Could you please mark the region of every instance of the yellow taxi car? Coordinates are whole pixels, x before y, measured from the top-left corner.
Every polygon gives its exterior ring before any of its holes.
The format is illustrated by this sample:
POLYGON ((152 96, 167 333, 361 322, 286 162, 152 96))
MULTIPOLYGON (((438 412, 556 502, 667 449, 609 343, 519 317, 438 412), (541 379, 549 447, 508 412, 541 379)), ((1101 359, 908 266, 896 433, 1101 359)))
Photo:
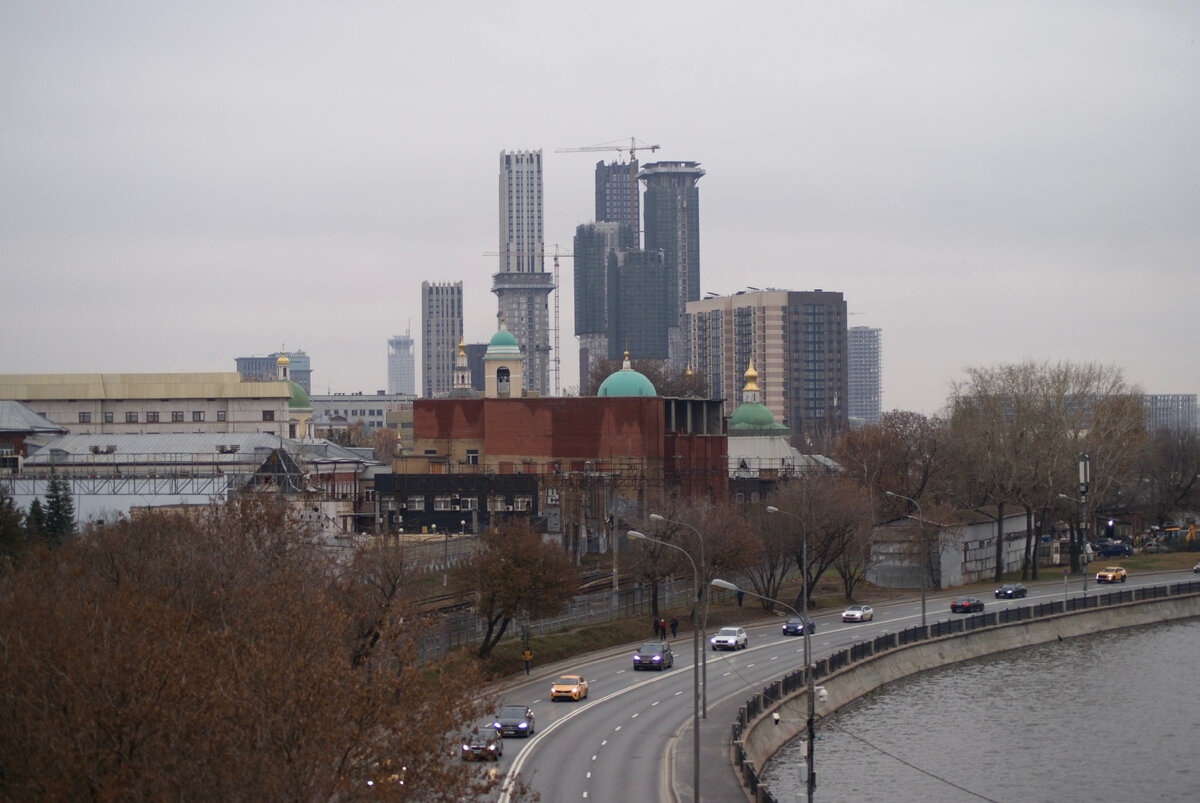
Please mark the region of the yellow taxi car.
POLYGON ((550 693, 551 702, 561 699, 568 699, 576 701, 584 699, 588 696, 588 683, 582 675, 565 675, 559 677, 553 682, 550 693))
POLYGON ((1101 570, 1096 574, 1095 581, 1098 583, 1114 583, 1119 582, 1124 583, 1127 578, 1127 571, 1122 567, 1116 567, 1110 566, 1101 570))

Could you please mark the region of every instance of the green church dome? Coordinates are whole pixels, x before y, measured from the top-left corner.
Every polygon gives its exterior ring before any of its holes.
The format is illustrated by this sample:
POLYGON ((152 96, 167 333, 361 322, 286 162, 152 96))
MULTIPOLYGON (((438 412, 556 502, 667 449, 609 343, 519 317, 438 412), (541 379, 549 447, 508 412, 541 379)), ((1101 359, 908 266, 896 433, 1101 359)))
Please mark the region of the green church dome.
POLYGON ((604 397, 654 397, 658 395, 656 390, 651 382, 646 376, 632 368, 627 351, 625 353, 622 369, 612 374, 603 381, 597 392, 597 396, 604 397))
POLYGON ((288 405, 289 409, 310 409, 312 405, 309 396, 302 387, 292 380, 288 382, 291 394, 288 405))
POLYGON ((513 334, 505 329, 501 328, 494 333, 489 342, 489 347, 503 347, 514 348, 518 346, 517 340, 513 334))
POLYGON ((729 434, 742 433, 788 433, 788 427, 777 423, 768 408, 760 403, 743 403, 736 408, 729 420, 728 429, 729 434))

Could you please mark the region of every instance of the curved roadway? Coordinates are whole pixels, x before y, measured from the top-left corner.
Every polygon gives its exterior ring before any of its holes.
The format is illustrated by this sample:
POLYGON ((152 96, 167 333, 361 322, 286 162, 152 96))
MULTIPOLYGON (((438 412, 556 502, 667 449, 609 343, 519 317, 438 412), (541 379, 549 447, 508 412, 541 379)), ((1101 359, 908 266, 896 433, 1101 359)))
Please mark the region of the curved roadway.
MULTIPOLYGON (((530 704, 536 714, 536 734, 526 739, 507 739, 501 769, 521 778, 547 801, 697 800, 727 801, 747 799, 730 764, 730 727, 744 701, 768 683, 803 666, 803 638, 782 636, 777 617, 745 627, 750 636, 747 650, 707 653, 707 718, 701 720, 700 795, 693 792, 693 652, 690 634, 671 641, 676 652, 674 668, 660 672, 632 671, 633 644, 588 655, 570 663, 541 668, 536 676, 518 681, 505 690, 502 702, 530 704), (567 672, 582 674, 590 681, 589 698, 578 702, 549 702, 548 693, 552 678, 567 672)), ((874 606, 874 621, 858 624, 842 624, 838 610, 817 615, 811 642, 815 660, 857 642, 920 624, 920 600, 904 599, 874 606)), ((949 599, 971 593, 983 599, 987 610, 1064 598, 1062 580, 1030 583, 1028 597, 1018 600, 995 600, 990 589, 928 595, 927 622, 950 618, 949 599)), ((1194 578, 1188 571, 1132 575, 1122 589, 1194 578)), ((1083 592, 1077 575, 1068 587, 1071 597, 1083 592)), ((1088 581, 1089 595, 1114 590, 1088 581)), ((499 800, 508 801, 507 786, 499 800)))

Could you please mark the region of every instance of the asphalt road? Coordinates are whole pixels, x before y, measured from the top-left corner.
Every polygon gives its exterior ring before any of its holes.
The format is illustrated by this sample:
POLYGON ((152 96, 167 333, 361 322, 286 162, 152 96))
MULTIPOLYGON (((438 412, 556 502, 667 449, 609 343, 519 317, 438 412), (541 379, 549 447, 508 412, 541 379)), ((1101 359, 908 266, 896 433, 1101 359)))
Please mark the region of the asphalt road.
MULTIPOLYGON (((547 801, 695 800, 732 801, 746 799, 729 760, 730 727, 744 701, 768 683, 803 666, 803 638, 781 635, 782 615, 748 627, 749 647, 742 651, 707 652, 707 718, 700 720, 700 796, 693 796, 693 652, 690 634, 671 641, 676 652, 674 668, 660 672, 632 671, 633 644, 592 654, 572 663, 538 668, 529 680, 520 679, 504 691, 503 702, 530 704, 536 715, 537 733, 526 739, 507 739, 500 769, 518 775, 547 801), (550 680, 565 672, 583 674, 590 682, 589 698, 578 702, 549 702, 550 680)), ((920 598, 877 604, 872 622, 842 624, 839 609, 818 614, 811 645, 816 659, 860 641, 921 623, 920 598)), ((996 600, 989 589, 965 592, 983 599, 986 611, 1064 598, 1062 579, 1029 584, 1029 596, 1018 600, 996 600)), ((1088 594, 1196 578, 1189 572, 1131 575, 1127 583, 1098 586, 1089 578, 1088 594)), ((949 601, 960 594, 940 592, 927 594, 926 617, 929 623, 962 615, 949 613, 949 601)), ((1074 597, 1082 593, 1082 584, 1076 575, 1065 592, 1074 597)), ((508 801, 507 786, 499 800, 508 801)))

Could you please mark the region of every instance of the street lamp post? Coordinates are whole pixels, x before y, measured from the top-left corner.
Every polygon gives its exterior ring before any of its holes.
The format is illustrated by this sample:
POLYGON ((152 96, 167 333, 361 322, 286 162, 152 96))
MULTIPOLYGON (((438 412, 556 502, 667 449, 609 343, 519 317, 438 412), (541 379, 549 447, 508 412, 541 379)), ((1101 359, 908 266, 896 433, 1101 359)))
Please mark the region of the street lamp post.
MULTIPOLYGON (((806 786, 807 793, 806 798, 807 803, 812 803, 816 784, 816 776, 814 762, 815 720, 815 675, 810 656, 810 629, 807 614, 807 606, 805 601, 803 618, 804 626, 804 644, 807 716, 807 735, 806 758, 807 769, 806 786)), ((714 587, 742 593, 778 604, 788 609, 794 615, 800 615, 793 607, 780 600, 740 589, 735 583, 715 578, 710 582, 714 587)), ((767 511, 795 515, 771 506, 767 511)))
MULTIPOLYGON (((1085 527, 1086 513, 1086 494, 1078 499, 1061 493, 1057 495, 1063 499, 1080 505, 1080 534, 1079 563, 1083 581, 1083 593, 1086 598, 1088 573, 1087 568, 1087 560, 1088 544, 1085 527)), ((1086 483, 1081 481, 1080 485, 1081 489, 1086 488, 1086 483)), ((1083 465, 1081 461, 1081 478, 1083 475, 1083 465)))
POLYGON ((926 578, 928 558, 925 536, 925 528, 923 514, 920 504, 915 499, 890 491, 885 491, 885 495, 905 500, 916 506, 919 520, 919 533, 921 596, 921 626, 926 627, 926 589, 927 583, 926 578))
MULTIPOLYGON (((700 566, 707 570, 707 565, 704 559, 704 541, 703 536, 697 528, 685 522, 668 519, 656 513, 649 513, 648 518, 652 520, 685 526, 690 529, 696 534, 700 549, 700 566)), ((707 649, 702 649, 701 654, 701 718, 707 719, 707 673, 706 668, 707 660, 707 649)), ((701 623, 701 642, 706 644, 707 638, 706 632, 708 608, 708 594, 705 592, 705 603, 703 619, 701 623)), ((693 604, 698 604, 698 597, 693 604)))
MULTIPOLYGON (((693 642, 693 781, 693 802, 697 803, 700 799, 700 716, 699 712, 700 702, 700 688, 699 669, 700 655, 698 617, 698 605, 694 604, 692 608, 693 642)), ((674 549, 683 553, 693 568, 694 582, 694 598, 698 599, 699 575, 695 562, 689 553, 681 547, 659 539, 653 538, 635 530, 628 530, 627 535, 630 539, 650 541, 674 549)))
MULTIPOLYGON (((807 571, 807 531, 804 531, 802 545, 802 616, 805 671, 807 687, 808 731, 807 758, 808 777, 807 782, 807 799, 811 802, 815 788, 815 771, 813 765, 814 755, 815 719, 814 684, 811 650, 810 622, 808 612, 809 581, 807 571)), ((803 520, 798 514, 780 509, 774 506, 767 506, 768 513, 778 513, 792 517, 803 524, 803 520)), ((795 614, 795 609, 781 602, 785 606, 795 614)), ((750 594, 763 599, 770 599, 756 594, 750 594)))

